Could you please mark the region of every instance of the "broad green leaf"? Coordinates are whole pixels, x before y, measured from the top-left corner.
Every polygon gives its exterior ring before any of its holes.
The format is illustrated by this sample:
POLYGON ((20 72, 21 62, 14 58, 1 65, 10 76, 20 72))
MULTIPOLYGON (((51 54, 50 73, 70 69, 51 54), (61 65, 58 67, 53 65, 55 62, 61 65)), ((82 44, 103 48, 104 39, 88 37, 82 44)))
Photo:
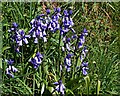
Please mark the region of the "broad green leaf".
POLYGON ((3 52, 8 49, 12 47, 9 46, 5 46, 2 48, 2 52, 3 52))
POLYGON ((45 86, 44 82, 42 83, 41 94, 43 94, 45 90, 45 86))
POLYGON ((106 92, 112 95, 118 96, 118 93, 114 91, 110 91, 106 90, 106 92))
POLYGON ((54 90, 54 88, 52 87, 48 87, 47 85, 47 89, 52 93, 54 90))
POLYGON ((100 86, 101 82, 98 80, 97 85, 97 95, 98 95, 100 90, 100 86))
POLYGON ((70 92, 73 96, 75 96, 75 95, 72 90, 68 89, 66 89, 66 93, 70 92))
POLYGON ((84 77, 84 78, 86 85, 87 92, 87 96, 89 96, 89 90, 90 80, 89 76, 88 76, 84 77))

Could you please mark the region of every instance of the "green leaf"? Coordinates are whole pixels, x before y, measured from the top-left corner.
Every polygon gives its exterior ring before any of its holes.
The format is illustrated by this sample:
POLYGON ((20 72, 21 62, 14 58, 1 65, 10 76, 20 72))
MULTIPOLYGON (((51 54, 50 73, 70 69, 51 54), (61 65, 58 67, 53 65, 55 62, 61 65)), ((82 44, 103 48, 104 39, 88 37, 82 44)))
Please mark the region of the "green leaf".
POLYGON ((43 94, 45 89, 45 85, 44 82, 42 83, 41 94, 43 94))
POLYGON ((2 48, 2 52, 3 52, 8 49, 12 47, 9 46, 5 46, 2 48))
POLYGON ((81 61, 78 57, 77 66, 80 66, 81 65, 81 61))
POLYGON ((52 87, 48 87, 47 85, 47 88, 50 92, 51 94, 54 90, 54 88, 52 87))
POLYGON ((110 94, 118 96, 118 93, 114 91, 110 91, 106 90, 105 92, 109 93, 110 94))
POLYGON ((88 76, 84 77, 84 78, 86 85, 87 92, 87 96, 89 96, 89 90, 90 80, 89 76, 88 76))
POLYGON ((22 81, 18 78, 17 77, 17 81, 21 83, 29 92, 31 95, 32 93, 32 92, 30 88, 22 81))
POLYGON ((98 80, 97 85, 97 95, 98 95, 100 90, 100 86, 101 82, 98 80))
POLYGON ((68 89, 66 89, 66 93, 70 92, 73 96, 75 96, 75 95, 72 90, 68 89))

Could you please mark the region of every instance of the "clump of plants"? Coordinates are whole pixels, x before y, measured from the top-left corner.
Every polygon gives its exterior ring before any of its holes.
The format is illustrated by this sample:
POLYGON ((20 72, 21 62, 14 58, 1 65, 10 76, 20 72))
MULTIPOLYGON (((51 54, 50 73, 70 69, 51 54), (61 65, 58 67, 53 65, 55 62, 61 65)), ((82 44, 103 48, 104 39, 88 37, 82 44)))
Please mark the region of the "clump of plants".
POLYGON ((28 82, 29 81, 33 82, 32 86, 28 85, 30 88, 33 87, 33 94, 43 94, 46 90, 44 89, 48 88, 52 93, 52 94, 56 94, 65 95, 66 93, 66 88, 68 92, 70 90, 69 89, 67 85, 67 81, 76 79, 80 77, 84 78, 88 73, 87 71, 88 69, 88 61, 85 59, 88 51, 87 46, 85 46, 85 38, 88 34, 88 32, 86 28, 82 29, 84 30, 78 34, 76 33, 75 29, 72 28, 74 25, 73 19, 71 17, 73 13, 72 9, 65 10, 64 9, 62 13, 60 7, 56 7, 52 12, 50 9, 46 9, 46 14, 41 14, 32 19, 30 23, 31 27, 31 29, 26 33, 23 29, 19 29, 19 24, 15 23, 17 22, 12 23, 12 27, 8 30, 8 33, 10 49, 11 54, 6 58, 2 59, 7 63, 6 68, 6 78, 10 79, 13 78, 12 80, 14 81, 21 78, 25 78, 28 82), (27 72, 32 72, 31 74, 24 76, 19 77, 19 75, 24 74, 27 72), (42 88, 40 93, 35 90, 39 88, 42 88), (28 81, 28 77, 32 79, 33 80, 28 81), (40 79, 39 82, 35 80, 40 79), (18 63, 22 63, 19 66, 18 63), (41 83, 42 81, 42 85, 37 83, 41 83))

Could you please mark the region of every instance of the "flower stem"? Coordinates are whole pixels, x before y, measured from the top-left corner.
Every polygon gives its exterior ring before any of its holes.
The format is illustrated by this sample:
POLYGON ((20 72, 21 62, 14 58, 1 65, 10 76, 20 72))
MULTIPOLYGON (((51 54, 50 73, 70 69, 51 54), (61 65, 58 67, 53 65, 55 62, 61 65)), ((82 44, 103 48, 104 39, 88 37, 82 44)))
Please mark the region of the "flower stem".
POLYGON ((60 57, 61 53, 60 55, 61 51, 60 47, 61 39, 61 34, 59 34, 59 38, 58 51, 58 62, 57 66, 58 64, 57 68, 58 66, 57 71, 59 74, 60 77, 61 75, 60 67, 61 59, 60 57))

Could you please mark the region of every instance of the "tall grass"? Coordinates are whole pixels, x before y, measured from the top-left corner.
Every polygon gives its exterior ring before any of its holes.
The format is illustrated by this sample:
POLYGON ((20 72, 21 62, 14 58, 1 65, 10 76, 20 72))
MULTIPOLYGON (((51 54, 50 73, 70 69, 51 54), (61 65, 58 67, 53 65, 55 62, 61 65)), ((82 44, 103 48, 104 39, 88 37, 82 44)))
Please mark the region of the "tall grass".
MULTIPOLYGON (((118 40, 119 42, 118 31, 119 33, 118 27, 119 21, 118 23, 119 13, 119 4, 115 3, 80 3, 76 2, 72 3, 45 3, 45 7, 46 6, 53 9, 53 6, 61 6, 62 10, 72 7, 73 13, 72 17, 75 23, 74 28, 77 34, 81 33, 84 27, 87 28, 89 34, 86 38, 87 40, 86 44, 88 47, 88 52, 86 60, 88 60, 89 64, 89 69, 88 76, 82 76, 81 72, 77 77, 73 76, 76 74, 74 70, 76 66, 73 66, 73 69, 71 73, 66 74, 63 67, 63 75, 59 71, 59 64, 63 63, 64 59, 63 56, 67 53, 61 53, 60 48, 62 44, 61 39, 58 32, 52 35, 49 39, 47 44, 45 44, 41 41, 36 46, 31 40, 29 44, 24 46, 21 54, 17 54, 13 52, 9 43, 10 42, 8 38, 9 37, 8 30, 13 22, 17 22, 20 28, 25 29, 26 35, 31 28, 29 22, 34 18, 41 13, 44 13, 43 7, 43 3, 37 2, 26 3, 20 2, 9 3, 5 2, 6 3, 2 3, 2 9, 3 41, 0 37, 0 45, 3 45, 2 51, 2 55, 3 59, 7 59, 14 58, 15 60, 15 64, 19 71, 20 72, 16 73, 14 78, 8 78, 5 72, 7 67, 7 63, 3 62, 1 66, 2 70, 2 76, 3 82, 2 87, 3 95, 19 95, 17 96, 26 95, 42 94, 46 96, 47 94, 51 95, 54 88, 53 81, 57 81, 61 76, 66 87, 66 96, 84 95, 88 95, 87 96, 96 94, 97 95, 102 94, 103 96, 108 95, 117 95, 119 90, 117 84, 118 86, 118 66, 120 62, 119 59, 119 47, 118 40), (35 54, 37 50, 41 51, 44 55, 43 63, 42 64, 37 71, 32 68, 28 62, 29 58, 31 58, 35 54), (72 76, 70 77, 67 76, 72 76)), ((75 63, 81 64, 77 60, 72 63, 77 64, 75 63)), ((0 35, 2 35, 2 32, 0 32, 0 35)))

